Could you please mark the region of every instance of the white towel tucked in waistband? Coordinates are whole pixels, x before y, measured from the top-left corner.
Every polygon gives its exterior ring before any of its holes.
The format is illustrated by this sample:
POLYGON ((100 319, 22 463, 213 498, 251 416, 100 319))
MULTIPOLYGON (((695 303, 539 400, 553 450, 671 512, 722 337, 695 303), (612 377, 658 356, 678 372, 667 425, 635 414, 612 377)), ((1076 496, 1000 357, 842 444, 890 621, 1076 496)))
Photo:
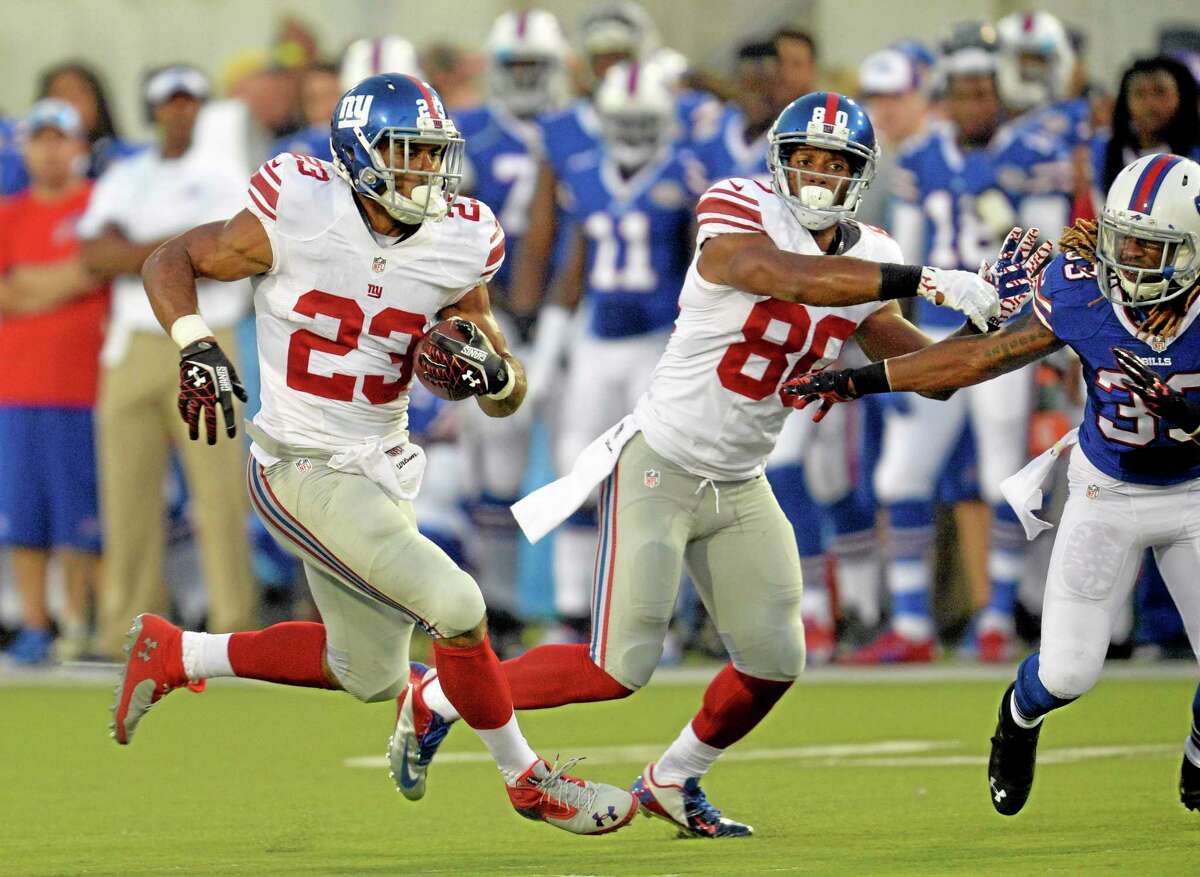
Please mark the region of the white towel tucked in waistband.
POLYGON ((625 444, 639 431, 631 414, 596 439, 581 452, 569 473, 529 494, 511 507, 516 520, 531 543, 535 543, 566 519, 585 502, 592 489, 611 473, 625 444))
POLYGON ((426 464, 426 458, 422 448, 408 441, 398 446, 390 446, 395 438, 373 437, 333 455, 328 462, 329 467, 341 471, 365 476, 377 485, 396 503, 414 500, 419 492, 426 464))
POLYGON ((1033 513, 1041 509, 1043 498, 1043 488, 1051 473, 1054 465, 1063 453, 1078 442, 1078 427, 1068 432, 1049 449, 1031 461, 1019 471, 1001 482, 1001 490, 1006 500, 1014 510, 1023 526, 1028 540, 1033 539, 1041 532, 1054 526, 1038 517, 1033 513))

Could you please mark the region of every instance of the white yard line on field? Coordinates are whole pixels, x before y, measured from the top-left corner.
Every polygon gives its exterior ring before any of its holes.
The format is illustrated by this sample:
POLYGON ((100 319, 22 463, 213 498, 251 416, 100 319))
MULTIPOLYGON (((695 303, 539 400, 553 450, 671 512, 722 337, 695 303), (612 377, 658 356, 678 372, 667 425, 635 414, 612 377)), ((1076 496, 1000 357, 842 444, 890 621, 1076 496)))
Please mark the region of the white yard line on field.
MULTIPOLYGON (((723 761, 803 760, 820 767, 956 767, 985 765, 989 759, 983 754, 930 754, 940 750, 957 749, 963 746, 962 741, 926 741, 899 740, 865 743, 828 744, 798 747, 733 750, 723 755, 723 761)), ((1179 756, 1180 746, 1173 744, 1120 745, 1048 748, 1038 752, 1038 765, 1072 763, 1105 758, 1125 758, 1148 759, 1179 756)), ((566 751, 586 753, 587 762, 592 765, 647 763, 662 753, 663 744, 633 744, 624 746, 576 747, 566 751)), ((487 752, 449 752, 437 755, 437 764, 489 764, 492 759, 487 752)), ((385 756, 361 756, 344 759, 343 766, 350 768, 383 769, 389 765, 385 756)))

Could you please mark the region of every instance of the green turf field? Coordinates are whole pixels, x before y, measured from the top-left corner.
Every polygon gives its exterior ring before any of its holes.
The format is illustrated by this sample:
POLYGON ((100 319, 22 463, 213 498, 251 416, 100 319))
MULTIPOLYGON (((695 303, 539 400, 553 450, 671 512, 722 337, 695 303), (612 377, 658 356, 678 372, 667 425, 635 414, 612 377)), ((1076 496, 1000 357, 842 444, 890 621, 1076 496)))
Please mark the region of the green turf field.
MULTIPOLYGON (((387 705, 361 705, 342 695, 218 681, 202 695, 176 691, 149 715, 129 748, 119 748, 107 737, 109 691, 97 686, 0 685, 0 875, 107 874, 488 875, 1030 874, 1182 874, 1200 871, 1200 817, 1181 808, 1175 786, 1195 682, 1185 677, 1105 680, 1085 700, 1049 720, 1036 785, 1026 812, 1006 820, 989 807, 983 763, 995 704, 1004 684, 1000 679, 909 683, 849 681, 826 673, 799 686, 705 783, 716 804, 756 826, 756 838, 721 842, 675 840, 666 823, 639 818, 616 835, 582 839, 520 818, 510 810, 499 777, 466 727, 455 728, 431 774, 429 795, 416 805, 396 794, 381 762, 393 712, 387 705)), ((582 774, 626 784, 694 711, 702 686, 695 683, 652 686, 629 701, 521 715, 528 735, 542 754, 592 755, 582 774)))

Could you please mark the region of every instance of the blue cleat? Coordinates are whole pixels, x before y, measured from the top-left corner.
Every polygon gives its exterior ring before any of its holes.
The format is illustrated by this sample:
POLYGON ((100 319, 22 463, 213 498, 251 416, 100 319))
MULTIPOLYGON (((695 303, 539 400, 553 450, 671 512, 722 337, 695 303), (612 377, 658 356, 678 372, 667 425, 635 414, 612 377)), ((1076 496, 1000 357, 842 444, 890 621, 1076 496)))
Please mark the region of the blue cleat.
POLYGON ((683 837, 716 838, 747 837, 753 835, 753 828, 723 816, 720 811, 709 802, 697 778, 690 778, 682 785, 655 783, 653 774, 656 764, 651 762, 631 787, 631 792, 638 801, 644 814, 661 818, 675 825, 683 837))
POLYGON ((428 768, 452 725, 426 706, 420 694, 424 677, 429 668, 419 662, 410 662, 410 683, 398 699, 396 728, 390 739, 387 754, 390 767, 390 774, 400 793, 410 800, 418 800, 425 795, 428 768))

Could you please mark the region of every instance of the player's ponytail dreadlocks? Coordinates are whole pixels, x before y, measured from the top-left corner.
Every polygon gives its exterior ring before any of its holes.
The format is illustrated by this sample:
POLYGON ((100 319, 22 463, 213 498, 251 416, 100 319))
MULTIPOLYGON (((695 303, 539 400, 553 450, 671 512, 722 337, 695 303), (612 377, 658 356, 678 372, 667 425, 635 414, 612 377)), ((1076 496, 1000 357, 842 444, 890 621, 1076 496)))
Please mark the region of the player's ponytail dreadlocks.
MULTIPOLYGON (((1134 309, 1128 308, 1137 327, 1139 336, 1171 338, 1178 332, 1184 318, 1200 294, 1200 284, 1197 284, 1189 294, 1152 306, 1140 320, 1136 319, 1134 309)), ((1071 227, 1064 230, 1059 242, 1060 251, 1073 253, 1095 265, 1098 230, 1096 221, 1078 219, 1071 227)), ((1104 301, 1102 297, 1088 304, 1093 304, 1104 301)))

